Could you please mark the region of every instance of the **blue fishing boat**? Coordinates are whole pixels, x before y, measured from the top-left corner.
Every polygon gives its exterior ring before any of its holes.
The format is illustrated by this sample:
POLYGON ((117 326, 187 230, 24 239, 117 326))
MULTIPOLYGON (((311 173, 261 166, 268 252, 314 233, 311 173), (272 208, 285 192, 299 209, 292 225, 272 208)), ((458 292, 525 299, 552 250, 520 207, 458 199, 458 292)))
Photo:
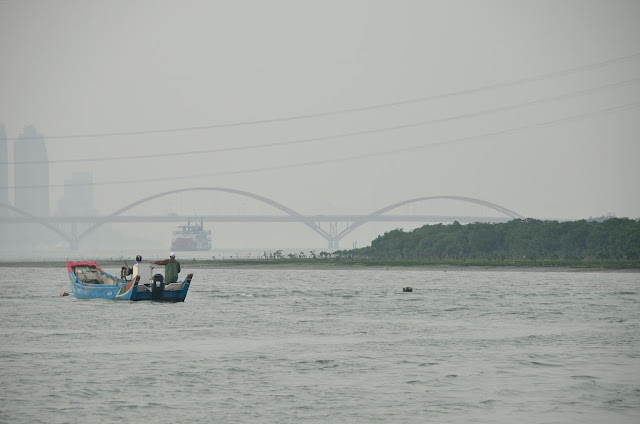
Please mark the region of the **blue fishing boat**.
POLYGON ((94 261, 66 261, 73 294, 78 298, 86 299, 95 298, 130 300, 134 301, 147 300, 174 302, 181 302, 185 300, 193 274, 188 274, 184 280, 169 284, 165 284, 163 274, 153 273, 153 267, 145 264, 136 264, 131 275, 131 279, 127 280, 127 272, 121 272, 120 279, 106 272, 94 261))

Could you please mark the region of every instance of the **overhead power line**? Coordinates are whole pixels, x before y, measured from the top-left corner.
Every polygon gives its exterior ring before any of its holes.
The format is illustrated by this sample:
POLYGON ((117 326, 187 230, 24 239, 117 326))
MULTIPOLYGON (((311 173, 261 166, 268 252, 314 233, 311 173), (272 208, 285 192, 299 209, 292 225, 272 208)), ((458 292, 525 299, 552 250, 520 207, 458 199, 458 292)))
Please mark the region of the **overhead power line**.
POLYGON ((442 118, 421 121, 394 126, 349 132, 323 136, 268 143, 188 151, 149 154, 144 156, 125 156, 72 158, 52 160, 0 162, 0 165, 9 165, 60 164, 114 161, 141 160, 169 157, 187 156, 238 151, 242 151, 311 143, 336 139, 353 137, 388 132, 446 122, 477 117, 557 101, 590 94, 603 90, 631 85, 640 82, 640 77, 620 82, 596 87, 542 99, 511 105, 442 118))
MULTIPOLYGON (((398 101, 351 108, 347 108, 331 111, 255 120, 249 120, 225 123, 157 129, 88 133, 60 135, 47 135, 46 140, 112 137, 185 132, 258 125, 340 115, 374 110, 437 100, 472 94, 544 80, 559 77, 609 66, 614 64, 627 62, 640 58, 640 52, 629 55, 581 66, 514 80, 486 85, 474 88, 398 101)), ((22 138, 14 137, 7 140, 35 140, 41 136, 31 138, 27 137, 22 138)))
POLYGON ((133 180, 107 181, 103 182, 59 184, 24 186, 14 186, 0 187, 0 189, 25 189, 78 186, 100 186, 125 184, 129 185, 133 184, 168 181, 188 180, 206 177, 213 177, 267 172, 288 169, 298 168, 344 162, 411 152, 441 146, 467 143, 479 139, 502 136, 550 126, 558 125, 564 123, 594 117, 600 115, 634 109, 640 107, 640 102, 633 102, 596 111, 518 127, 492 132, 436 142, 422 144, 379 152, 337 158, 275 166, 232 171, 224 171, 183 176, 157 177, 133 180))

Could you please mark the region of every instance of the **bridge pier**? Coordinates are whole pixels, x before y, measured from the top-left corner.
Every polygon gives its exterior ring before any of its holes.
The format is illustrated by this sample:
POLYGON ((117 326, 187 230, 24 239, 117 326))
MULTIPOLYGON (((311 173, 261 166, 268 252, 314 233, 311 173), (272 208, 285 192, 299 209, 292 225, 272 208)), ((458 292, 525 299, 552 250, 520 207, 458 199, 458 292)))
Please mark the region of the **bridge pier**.
POLYGON ((329 223, 329 231, 330 237, 328 240, 328 249, 331 250, 337 250, 339 247, 339 239, 337 238, 338 230, 338 221, 334 221, 329 223))
POLYGON ((71 225, 71 237, 69 241, 70 245, 71 250, 78 250, 79 246, 78 231, 77 225, 78 226, 77 222, 72 222, 71 225))

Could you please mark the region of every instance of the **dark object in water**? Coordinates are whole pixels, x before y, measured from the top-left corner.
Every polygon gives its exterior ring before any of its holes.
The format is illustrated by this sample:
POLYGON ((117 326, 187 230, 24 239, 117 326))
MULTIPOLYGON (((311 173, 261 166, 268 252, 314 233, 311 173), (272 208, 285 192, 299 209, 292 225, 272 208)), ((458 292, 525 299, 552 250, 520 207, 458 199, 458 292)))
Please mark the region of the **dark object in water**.
POLYGON ((403 292, 411 292, 413 291, 412 287, 403 287, 403 292))

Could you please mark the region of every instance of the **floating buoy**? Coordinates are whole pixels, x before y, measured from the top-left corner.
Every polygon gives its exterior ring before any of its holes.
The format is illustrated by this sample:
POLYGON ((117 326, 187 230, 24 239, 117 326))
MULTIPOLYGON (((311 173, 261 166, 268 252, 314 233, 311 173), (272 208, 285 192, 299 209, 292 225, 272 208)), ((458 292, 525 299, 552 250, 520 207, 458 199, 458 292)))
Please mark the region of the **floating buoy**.
POLYGON ((62 291, 60 294, 60 296, 69 296, 69 293, 65 291, 62 291))
POLYGON ((413 291, 412 287, 403 287, 403 292, 411 292, 413 291))

